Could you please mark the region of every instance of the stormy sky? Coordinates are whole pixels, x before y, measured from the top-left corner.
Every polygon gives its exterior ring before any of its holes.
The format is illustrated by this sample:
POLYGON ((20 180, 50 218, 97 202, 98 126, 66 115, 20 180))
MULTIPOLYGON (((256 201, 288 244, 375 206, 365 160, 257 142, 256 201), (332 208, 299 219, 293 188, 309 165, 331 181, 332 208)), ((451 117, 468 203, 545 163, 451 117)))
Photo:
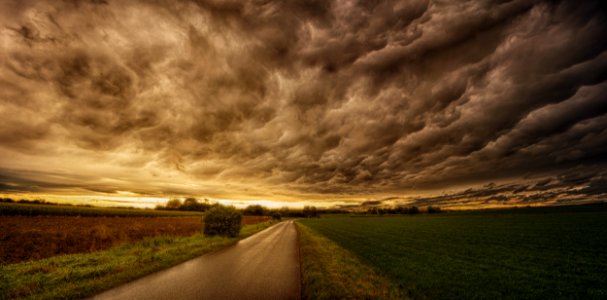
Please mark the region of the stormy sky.
POLYGON ((607 7, 600 1, 259 1, 159 1, 45 1, 0 1, 0 193, 8 195, 111 195, 169 197, 180 195, 234 199, 396 201, 445 205, 577 202, 603 198, 607 193, 607 149, 607 7))

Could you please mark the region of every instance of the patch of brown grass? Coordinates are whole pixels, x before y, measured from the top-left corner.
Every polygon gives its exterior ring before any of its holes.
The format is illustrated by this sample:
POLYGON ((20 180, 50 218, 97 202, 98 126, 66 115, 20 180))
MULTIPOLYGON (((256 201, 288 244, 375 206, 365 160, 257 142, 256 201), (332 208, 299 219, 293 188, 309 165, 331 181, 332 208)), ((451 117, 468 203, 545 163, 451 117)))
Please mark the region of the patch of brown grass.
POLYGON ((160 217, 156 218, 134 217, 95 217, 49 216, 28 217, 14 216, 1 216, 0 221, 0 263, 4 264, 45 258, 57 255, 90 252, 109 248, 125 242, 141 240, 147 237, 162 235, 177 236, 188 236, 201 232, 202 224, 202 217, 160 217))
MULTIPOLYGON (((123 243, 141 240, 147 237, 163 235, 172 236, 188 236, 202 232, 202 217, 86 217, 68 216, 0 216, 0 264, 15 263, 30 260, 36 260, 58 255, 90 252, 107 249, 123 243)), ((242 220, 243 225, 262 223, 270 220, 270 216, 244 216, 242 220)))
POLYGON ((250 225, 260 223, 262 223, 270 220, 272 218, 269 216, 243 216, 242 220, 242 224, 245 225, 250 225))

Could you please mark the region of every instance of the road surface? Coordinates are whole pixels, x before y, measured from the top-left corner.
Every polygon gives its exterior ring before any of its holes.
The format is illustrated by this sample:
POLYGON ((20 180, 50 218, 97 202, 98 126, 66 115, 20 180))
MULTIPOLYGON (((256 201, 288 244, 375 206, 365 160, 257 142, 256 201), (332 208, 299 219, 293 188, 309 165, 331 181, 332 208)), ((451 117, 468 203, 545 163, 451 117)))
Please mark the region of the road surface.
POLYGON ((236 244, 225 249, 196 258, 176 266, 147 276, 97 295, 91 299, 232 299, 300 299, 300 277, 299 254, 296 229, 292 221, 286 221, 275 225, 261 232, 240 241, 236 244))

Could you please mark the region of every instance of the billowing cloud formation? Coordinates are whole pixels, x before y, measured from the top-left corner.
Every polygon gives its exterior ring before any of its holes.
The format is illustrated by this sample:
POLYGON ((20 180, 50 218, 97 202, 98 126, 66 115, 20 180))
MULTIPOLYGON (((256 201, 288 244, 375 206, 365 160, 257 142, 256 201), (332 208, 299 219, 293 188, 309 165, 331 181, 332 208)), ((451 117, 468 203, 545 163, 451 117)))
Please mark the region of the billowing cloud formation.
MULTIPOLYGON (((607 151, 607 14, 601 1, 367 1, 140 1, 3 1, 1 5, 0 52, 0 189, 5 192, 108 193, 127 192, 150 195, 194 194, 220 197, 300 199, 360 199, 409 194, 536 176, 552 176, 565 172, 591 172, 603 164, 602 157, 607 151)), ((594 174, 582 182, 591 188, 594 174)))

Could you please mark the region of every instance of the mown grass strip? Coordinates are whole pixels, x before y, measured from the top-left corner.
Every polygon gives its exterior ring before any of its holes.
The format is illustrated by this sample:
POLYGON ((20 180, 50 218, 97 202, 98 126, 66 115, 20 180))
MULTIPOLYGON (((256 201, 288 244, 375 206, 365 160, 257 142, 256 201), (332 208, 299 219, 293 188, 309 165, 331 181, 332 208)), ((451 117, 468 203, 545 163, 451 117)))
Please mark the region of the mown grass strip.
POLYGON ((162 236, 146 239, 139 242, 126 244, 104 251, 82 254, 59 256, 41 260, 8 265, 0 266, 0 299, 67 299, 84 298, 135 279, 156 271, 170 267, 190 259, 219 249, 260 231, 270 226, 273 222, 266 222, 253 225, 245 225, 237 238, 217 237, 206 237, 200 234, 187 237, 172 237, 162 236))
POLYGON ((398 286, 369 266, 363 263, 353 254, 306 226, 296 222, 299 235, 302 275, 302 299, 401 299, 406 298, 401 292, 398 286))

